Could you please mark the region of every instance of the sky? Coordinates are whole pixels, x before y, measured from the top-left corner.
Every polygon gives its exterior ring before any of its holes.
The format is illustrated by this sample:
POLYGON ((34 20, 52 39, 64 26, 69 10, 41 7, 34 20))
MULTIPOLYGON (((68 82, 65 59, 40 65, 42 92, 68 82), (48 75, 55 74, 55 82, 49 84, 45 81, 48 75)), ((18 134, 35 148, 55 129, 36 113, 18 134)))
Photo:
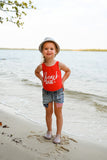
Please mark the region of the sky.
MULTIPOLYGON (((23 17, 24 24, 23 29, 19 28, 15 25, 9 22, 3 23, 5 24, 0 24, 0 48, 6 47, 9 48, 33 48, 38 49, 39 44, 43 41, 45 37, 51 37, 55 39, 62 49, 83 49, 90 48, 103 49, 107 49, 107 0, 37 0, 33 0, 37 9, 34 11, 31 10, 27 11, 27 16, 23 17)), ((0 12, 0 14, 5 14, 3 13, 0 12)))

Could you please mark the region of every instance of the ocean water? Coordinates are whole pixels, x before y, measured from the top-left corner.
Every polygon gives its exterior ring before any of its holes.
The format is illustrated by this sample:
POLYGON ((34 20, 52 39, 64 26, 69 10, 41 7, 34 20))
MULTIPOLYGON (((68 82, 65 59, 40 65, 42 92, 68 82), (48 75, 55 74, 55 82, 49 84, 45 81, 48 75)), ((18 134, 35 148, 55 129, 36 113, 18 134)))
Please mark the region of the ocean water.
MULTIPOLYGON (((67 65, 71 70, 71 74, 69 78, 65 83, 65 101, 63 107, 63 118, 64 116, 63 132, 67 133, 73 136, 90 141, 98 144, 107 146, 107 52, 96 52, 62 51, 57 55, 56 59, 67 65)), ((41 90, 42 88, 40 80, 34 75, 34 71, 38 64, 41 63, 41 55, 39 51, 31 50, 0 50, 0 100, 1 108, 7 111, 10 109, 16 114, 17 114, 35 122, 42 126, 45 126, 45 110, 42 104, 42 94, 41 90)), ((55 117, 53 114, 53 128, 56 129, 55 117)))

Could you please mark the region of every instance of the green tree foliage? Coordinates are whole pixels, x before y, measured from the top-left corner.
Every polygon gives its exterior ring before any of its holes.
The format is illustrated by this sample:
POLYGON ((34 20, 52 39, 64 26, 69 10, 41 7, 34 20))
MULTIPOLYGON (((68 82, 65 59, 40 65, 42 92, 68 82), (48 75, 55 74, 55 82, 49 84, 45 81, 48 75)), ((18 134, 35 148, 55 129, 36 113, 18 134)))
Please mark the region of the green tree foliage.
POLYGON ((24 14, 25 17, 27 14, 25 11, 27 10, 25 9, 36 9, 36 8, 33 4, 31 0, 27 0, 27 2, 20 0, 0 0, 0 13, 3 13, 1 14, 0 15, 0 21, 1 25, 4 21, 8 21, 13 23, 17 25, 18 27, 23 26, 24 22, 21 21, 24 14))

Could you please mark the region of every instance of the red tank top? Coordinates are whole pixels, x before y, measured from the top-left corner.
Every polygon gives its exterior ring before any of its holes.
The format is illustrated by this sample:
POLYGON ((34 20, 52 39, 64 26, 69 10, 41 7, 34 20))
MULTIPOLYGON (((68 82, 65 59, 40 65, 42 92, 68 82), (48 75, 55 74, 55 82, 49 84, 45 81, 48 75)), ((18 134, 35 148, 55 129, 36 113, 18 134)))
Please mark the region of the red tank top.
POLYGON ((43 75, 43 88, 48 91, 54 91, 58 90, 62 88, 62 85, 61 72, 59 68, 59 61, 58 61, 52 66, 46 66, 44 62, 42 65, 43 75))

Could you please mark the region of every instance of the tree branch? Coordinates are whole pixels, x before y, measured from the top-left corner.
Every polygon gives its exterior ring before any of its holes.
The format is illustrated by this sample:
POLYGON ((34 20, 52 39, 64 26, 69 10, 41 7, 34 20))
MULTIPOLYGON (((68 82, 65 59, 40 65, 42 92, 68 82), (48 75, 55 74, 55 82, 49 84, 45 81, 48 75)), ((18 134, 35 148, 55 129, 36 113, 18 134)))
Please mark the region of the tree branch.
POLYGON ((5 18, 0 17, 0 23, 3 23, 4 21, 4 20, 17 24, 18 27, 22 26, 24 23, 25 22, 20 22, 20 21, 22 17, 22 15, 27 15, 27 13, 22 10, 27 9, 36 9, 36 7, 32 5, 32 1, 30 0, 29 1, 28 3, 27 3, 23 1, 20 3, 17 2, 17 0, 12 1, 8 0, 4 0, 2 1, 0 0, 0 10, 7 13, 8 15, 9 11, 11 13, 15 13, 14 17, 13 15, 9 15, 5 18), (16 22, 12 21, 12 19, 17 19, 17 20, 16 22), (11 17, 11 21, 10 19, 11 17))

